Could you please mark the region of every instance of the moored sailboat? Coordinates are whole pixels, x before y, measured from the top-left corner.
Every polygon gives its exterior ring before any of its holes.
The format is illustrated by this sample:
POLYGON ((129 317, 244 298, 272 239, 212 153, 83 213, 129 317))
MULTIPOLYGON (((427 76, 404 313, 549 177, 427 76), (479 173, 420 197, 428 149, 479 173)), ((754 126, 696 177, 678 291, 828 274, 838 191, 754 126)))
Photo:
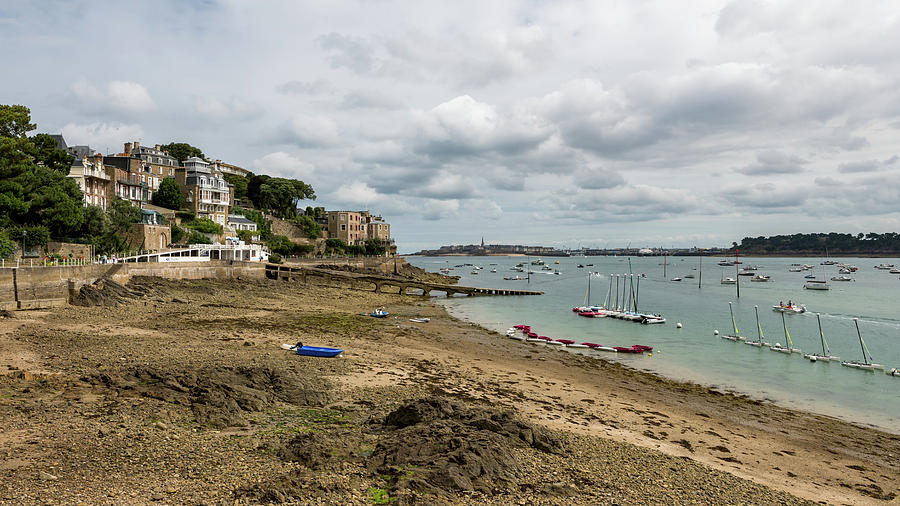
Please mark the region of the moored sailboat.
POLYGON ((756 317, 757 328, 758 334, 758 339, 755 341, 746 341, 743 343, 752 346, 761 347, 766 346, 767 347, 771 346, 770 343, 764 341, 764 337, 759 320, 758 306, 754 306, 756 317))
POLYGON ((861 336, 858 323, 858 318, 853 318, 857 331, 858 337, 863 354, 863 362, 855 361, 842 361, 841 365, 862 370, 873 371, 877 369, 883 370, 885 366, 871 362, 872 358, 861 336))
POLYGON ((782 317, 785 340, 787 344, 786 346, 781 345, 781 343, 777 343, 769 347, 773 351, 789 354, 794 353, 801 353, 801 349, 793 347, 793 344, 789 333, 786 326, 786 322, 784 316, 783 311, 781 315, 782 317))
POLYGON ((728 334, 720 336, 724 339, 735 341, 746 341, 745 337, 739 335, 739 332, 736 325, 736 321, 733 312, 733 303, 729 301, 729 308, 733 325, 733 334, 729 335, 728 334))
POLYGON ((828 346, 823 334, 820 318, 820 314, 816 312, 816 314, 822 347, 822 354, 815 353, 805 354, 803 356, 813 362, 818 361, 840 361, 840 357, 831 355, 830 349, 828 346))

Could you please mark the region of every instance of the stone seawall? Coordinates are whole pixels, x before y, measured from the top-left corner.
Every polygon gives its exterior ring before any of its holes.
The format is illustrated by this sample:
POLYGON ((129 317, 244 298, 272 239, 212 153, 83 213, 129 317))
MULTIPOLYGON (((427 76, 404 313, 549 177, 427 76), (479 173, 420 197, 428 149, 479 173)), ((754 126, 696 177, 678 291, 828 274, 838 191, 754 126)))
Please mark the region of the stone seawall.
POLYGON ((261 279, 265 278, 265 263, 252 262, 210 261, 206 262, 110 264, 96 265, 48 267, 24 267, 0 269, 0 309, 12 310, 19 309, 33 309, 62 306, 68 302, 70 295, 77 293, 81 286, 92 283, 101 278, 108 278, 125 285, 133 276, 152 276, 170 279, 201 279, 205 278, 226 279, 236 278, 261 279))
POLYGON ((396 272, 401 272, 406 263, 406 259, 395 257, 390 258, 386 257, 343 257, 339 258, 309 258, 287 259, 285 265, 313 267, 319 265, 347 266, 351 268, 362 269, 373 269, 385 274, 394 274, 396 265, 396 272))

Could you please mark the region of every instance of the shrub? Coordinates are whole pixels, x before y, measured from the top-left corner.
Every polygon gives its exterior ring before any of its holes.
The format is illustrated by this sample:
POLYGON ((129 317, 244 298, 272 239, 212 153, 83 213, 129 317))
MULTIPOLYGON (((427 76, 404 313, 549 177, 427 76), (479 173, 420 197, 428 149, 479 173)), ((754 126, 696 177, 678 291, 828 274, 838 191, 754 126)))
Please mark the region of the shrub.
POLYGON ((277 264, 279 264, 283 262, 282 256, 277 253, 270 253, 269 258, 269 262, 277 264))
POLYGON ((177 211, 175 216, 183 222, 187 221, 188 222, 196 220, 196 214, 191 211, 177 211))
POLYGON ((321 233, 321 227, 312 217, 305 215, 301 215, 297 220, 298 225, 299 225, 307 236, 312 239, 315 239, 319 237, 321 233))
POLYGON ((192 230, 187 236, 185 240, 185 244, 211 244, 212 242, 207 236, 199 232, 192 230))
POLYGON ((294 254, 295 248, 297 245, 291 241, 287 236, 277 235, 271 237, 266 243, 267 246, 270 252, 280 254, 286 256, 294 254))
POLYGON ((220 225, 207 218, 201 218, 185 224, 186 227, 203 233, 214 234, 223 234, 223 227, 220 225))

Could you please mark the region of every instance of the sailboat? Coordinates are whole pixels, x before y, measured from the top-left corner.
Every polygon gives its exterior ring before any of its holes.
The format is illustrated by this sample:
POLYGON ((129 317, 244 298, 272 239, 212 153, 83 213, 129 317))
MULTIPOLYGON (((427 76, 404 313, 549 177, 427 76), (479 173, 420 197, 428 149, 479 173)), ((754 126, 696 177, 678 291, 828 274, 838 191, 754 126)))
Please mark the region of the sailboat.
POLYGON ((786 324, 783 311, 781 314, 783 323, 784 333, 785 339, 787 343, 787 346, 782 346, 781 343, 777 343, 774 345, 770 346, 770 350, 788 354, 795 353, 801 353, 801 349, 793 347, 793 344, 789 333, 786 327, 786 324))
POLYGON ((873 371, 876 369, 885 370, 883 365, 870 362, 872 358, 860 334, 858 323, 858 318, 853 318, 855 323, 859 340, 863 354, 863 362, 855 361, 842 361, 841 365, 858 369, 873 371))
POLYGON ((816 313, 822 347, 822 354, 815 353, 805 354, 803 356, 813 362, 820 361, 840 361, 840 357, 831 355, 830 350, 824 337, 824 332, 823 334, 820 318, 820 314, 816 313))
POLYGON ((734 317, 733 310, 733 303, 729 301, 729 307, 732 321, 733 325, 733 335, 722 335, 721 338, 736 341, 746 341, 745 337, 740 336, 738 330, 736 326, 736 321, 734 317))
POLYGON ((766 346, 768 347, 772 345, 764 341, 764 337, 759 320, 758 310, 758 306, 754 306, 756 316, 756 320, 758 333, 758 339, 755 341, 749 340, 744 342, 744 344, 759 347, 766 346))

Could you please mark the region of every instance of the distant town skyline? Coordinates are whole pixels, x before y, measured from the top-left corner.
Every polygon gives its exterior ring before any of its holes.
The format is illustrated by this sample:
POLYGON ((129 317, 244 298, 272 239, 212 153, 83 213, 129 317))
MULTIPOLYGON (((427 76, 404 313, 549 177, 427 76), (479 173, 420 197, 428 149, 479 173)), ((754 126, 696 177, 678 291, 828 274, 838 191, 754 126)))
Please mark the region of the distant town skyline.
POLYGON ((727 246, 748 236, 818 232, 858 233, 900 231, 900 112, 899 15, 891 2, 706 1, 592 2, 303 2, 165 1, 142 3, 104 1, 38 2, 5 3, 0 9, 0 59, 8 77, 0 81, 3 103, 28 105, 39 132, 62 133, 68 142, 112 154, 134 139, 148 146, 176 141, 198 146, 210 157, 270 175, 302 179, 314 187, 319 199, 305 204, 333 209, 370 210, 389 221, 401 254, 451 244, 501 243, 576 248, 727 246))

